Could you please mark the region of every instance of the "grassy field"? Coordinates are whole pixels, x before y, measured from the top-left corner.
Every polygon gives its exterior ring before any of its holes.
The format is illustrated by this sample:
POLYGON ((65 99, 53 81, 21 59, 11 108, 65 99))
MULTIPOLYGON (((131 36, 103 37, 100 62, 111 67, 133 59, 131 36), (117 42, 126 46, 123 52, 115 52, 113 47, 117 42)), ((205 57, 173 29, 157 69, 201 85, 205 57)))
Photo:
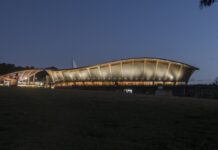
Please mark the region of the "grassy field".
POLYGON ((93 91, 87 91, 68 89, 58 89, 56 90, 42 89, 0 88, 0 150, 75 150, 79 149, 84 150, 160 150, 218 150, 218 101, 214 100, 168 97, 159 97, 140 95, 131 95, 115 92, 93 91))

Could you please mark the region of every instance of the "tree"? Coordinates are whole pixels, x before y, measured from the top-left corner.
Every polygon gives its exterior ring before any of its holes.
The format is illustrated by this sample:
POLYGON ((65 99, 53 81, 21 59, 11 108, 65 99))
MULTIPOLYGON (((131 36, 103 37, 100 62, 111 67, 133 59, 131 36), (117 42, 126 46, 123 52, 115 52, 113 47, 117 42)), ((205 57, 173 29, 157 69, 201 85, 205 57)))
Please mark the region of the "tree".
POLYGON ((218 1, 216 0, 200 0, 200 5, 201 7, 205 7, 210 6, 216 2, 218 1))
POLYGON ((1 63, 0 66, 0 75, 1 75, 13 72, 18 71, 32 69, 34 69, 34 67, 25 66, 27 67, 25 67, 17 66, 13 64, 11 64, 1 63))

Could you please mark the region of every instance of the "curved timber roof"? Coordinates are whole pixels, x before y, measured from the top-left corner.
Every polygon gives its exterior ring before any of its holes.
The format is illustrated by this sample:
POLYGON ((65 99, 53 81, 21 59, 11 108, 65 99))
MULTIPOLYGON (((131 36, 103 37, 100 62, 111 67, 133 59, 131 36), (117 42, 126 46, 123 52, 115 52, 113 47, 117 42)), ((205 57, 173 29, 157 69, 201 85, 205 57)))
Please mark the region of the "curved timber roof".
POLYGON ((54 83, 58 82, 85 81, 152 81, 175 82, 187 82, 194 71, 199 69, 195 67, 184 63, 166 59, 156 58, 143 57, 141 58, 130 58, 107 62, 90 66, 88 66, 72 69, 65 69, 56 71, 52 70, 46 70, 52 78, 54 83))
POLYGON ((51 79, 52 83, 59 83, 82 82, 87 82, 91 81, 104 82, 129 82, 134 81, 141 82, 139 81, 152 82, 176 82, 187 83, 190 77, 195 70, 198 70, 198 68, 184 63, 166 59, 156 58, 143 57, 141 58, 131 58, 112 61, 98 64, 94 65, 71 69, 56 70, 44 69, 38 69, 26 70, 15 72, 0 76, 0 80, 11 79, 15 79, 20 81, 24 81, 42 71, 46 71, 51 79))

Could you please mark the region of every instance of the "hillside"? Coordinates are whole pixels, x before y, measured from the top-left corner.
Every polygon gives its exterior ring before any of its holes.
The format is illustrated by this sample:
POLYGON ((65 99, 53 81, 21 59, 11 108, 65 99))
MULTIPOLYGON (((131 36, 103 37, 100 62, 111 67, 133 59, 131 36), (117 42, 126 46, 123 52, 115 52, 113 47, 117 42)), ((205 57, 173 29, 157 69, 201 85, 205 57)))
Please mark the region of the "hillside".
POLYGON ((160 150, 164 149, 171 150, 194 150, 216 150, 218 147, 218 101, 214 100, 186 98, 168 97, 159 97, 140 95, 131 95, 115 92, 93 91, 85 91, 69 89, 57 89, 55 90, 43 89, 0 88, 0 134, 0 149, 27 150, 31 149, 34 150, 58 150, 62 149, 67 150, 75 149, 94 150, 109 150, 113 149, 118 150, 160 150))

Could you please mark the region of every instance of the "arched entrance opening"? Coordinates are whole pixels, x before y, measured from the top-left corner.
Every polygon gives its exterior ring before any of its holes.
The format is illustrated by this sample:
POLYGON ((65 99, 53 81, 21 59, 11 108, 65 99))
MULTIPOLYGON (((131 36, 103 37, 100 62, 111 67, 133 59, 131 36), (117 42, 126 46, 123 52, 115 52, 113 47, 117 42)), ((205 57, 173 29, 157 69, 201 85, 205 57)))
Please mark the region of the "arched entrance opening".
POLYGON ((35 86, 40 87, 50 87, 50 84, 52 81, 48 73, 46 72, 48 71, 43 70, 39 72, 38 72, 34 75, 30 77, 30 80, 33 81, 35 86))

